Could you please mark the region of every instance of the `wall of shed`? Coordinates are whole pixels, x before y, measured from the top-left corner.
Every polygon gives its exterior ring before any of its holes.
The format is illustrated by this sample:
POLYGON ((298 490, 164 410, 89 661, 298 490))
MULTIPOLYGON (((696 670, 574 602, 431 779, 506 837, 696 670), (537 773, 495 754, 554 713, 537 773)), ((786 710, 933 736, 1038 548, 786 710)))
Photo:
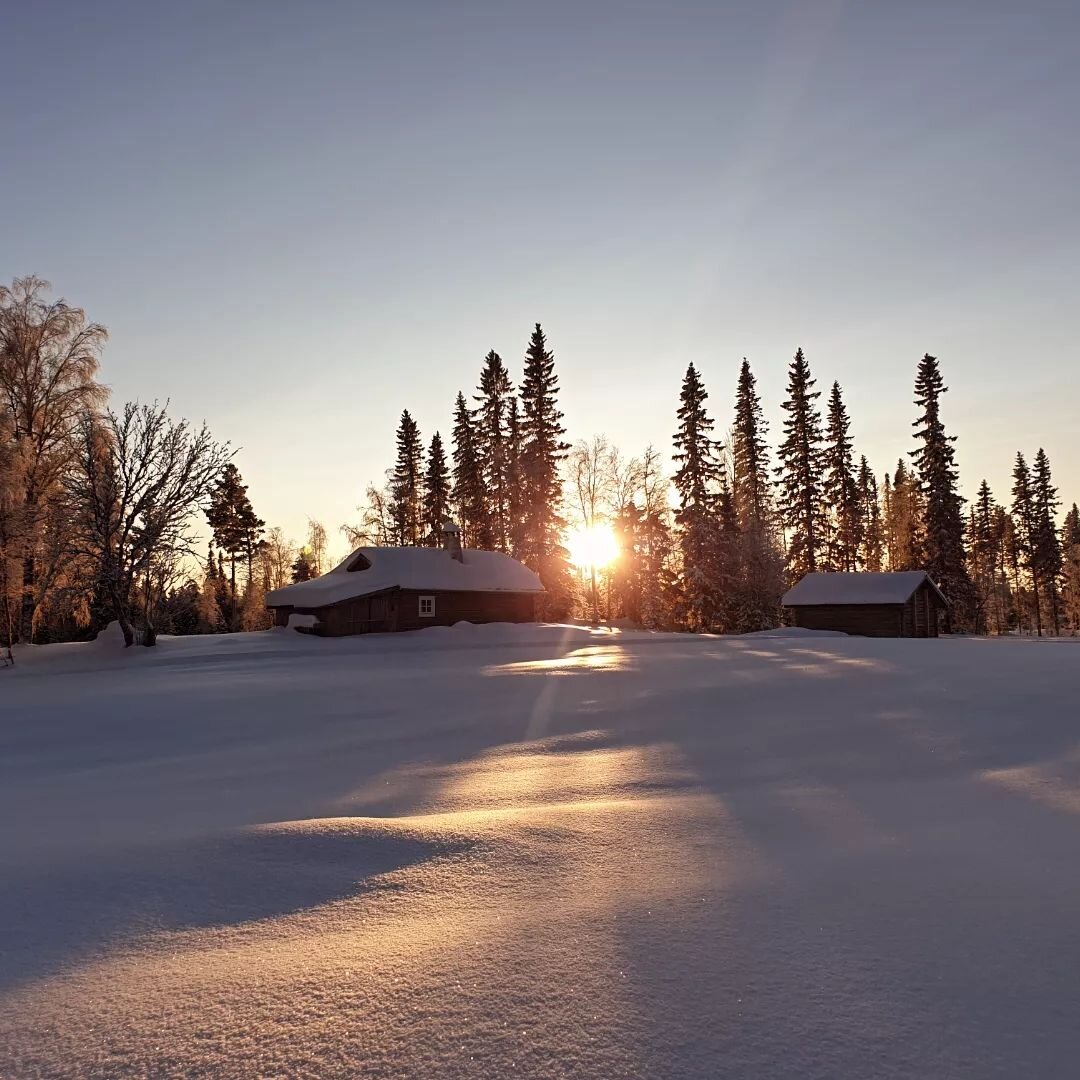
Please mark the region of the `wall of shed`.
POLYGON ((817 605, 787 608, 792 625, 810 629, 837 631, 859 636, 878 637, 910 636, 910 631, 905 632, 904 605, 817 605))
POLYGON ((418 629, 434 625, 449 625, 462 621, 477 623, 500 622, 535 622, 535 598, 533 594, 402 590, 394 590, 383 594, 357 598, 321 608, 274 608, 275 625, 286 626, 291 612, 314 613, 321 620, 317 632, 325 636, 342 636, 418 629), (435 596, 435 613, 433 617, 420 617, 419 612, 419 596, 435 596))
POLYGON ((398 594, 397 630, 417 629, 433 625, 450 625, 462 621, 475 623, 506 622, 518 623, 535 621, 535 595, 526 593, 492 593, 472 592, 401 590, 398 594), (435 617, 419 617, 419 597, 423 596, 435 596, 435 617))

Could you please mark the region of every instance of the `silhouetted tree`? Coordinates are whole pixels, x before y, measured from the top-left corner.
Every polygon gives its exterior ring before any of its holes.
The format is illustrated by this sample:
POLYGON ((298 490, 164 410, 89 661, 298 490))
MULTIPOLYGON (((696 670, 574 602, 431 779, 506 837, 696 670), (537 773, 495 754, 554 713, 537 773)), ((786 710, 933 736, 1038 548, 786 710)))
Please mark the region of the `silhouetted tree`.
POLYGON ((558 406, 558 377, 555 373, 553 353, 549 350, 541 325, 536 323, 528 344, 521 388, 521 460, 524 494, 523 554, 526 563, 538 573, 547 590, 547 613, 552 617, 562 617, 568 612, 571 596, 568 565, 561 538, 565 523, 562 514, 562 488, 560 467, 570 447, 564 440, 563 415, 558 406))
POLYGON ((728 521, 721 521, 721 511, 730 520, 733 510, 720 455, 721 445, 710 437, 714 424, 705 407, 708 395, 694 365, 690 364, 684 377, 677 416, 679 423, 673 440, 675 451, 672 458, 678 467, 672 481, 680 499, 675 516, 678 527, 682 566, 679 584, 681 623, 694 632, 723 630, 725 593, 735 579, 725 527, 728 521), (726 506, 720 505, 724 493, 726 506))
POLYGON ((787 397, 782 406, 787 415, 784 424, 785 437, 778 451, 780 464, 776 471, 779 478, 781 516, 788 535, 788 573, 792 582, 819 568, 826 529, 821 477, 822 459, 822 438, 820 413, 815 401, 821 394, 813 389, 815 383, 801 347, 790 364, 787 397))
POLYGON ((1056 523, 1056 518, 1060 505, 1057 489, 1053 486, 1049 458, 1041 447, 1035 456, 1031 487, 1033 518, 1031 563, 1038 586, 1044 590, 1049 606, 1055 636, 1060 633, 1060 577, 1063 566, 1061 546, 1056 523))
POLYGON ((310 553, 306 547, 300 549, 296 559, 292 566, 292 582, 295 583, 311 580, 316 576, 310 553))
POLYGON ((397 543, 402 546, 419 546, 422 538, 422 511, 421 498, 422 446, 419 428, 406 409, 402 414, 396 434, 397 455, 395 465, 390 478, 390 488, 392 499, 392 511, 397 543))
POLYGON ((513 387, 501 357, 492 349, 485 358, 478 389, 474 437, 486 489, 486 500, 491 524, 492 546, 501 551, 509 551, 512 526, 510 507, 511 498, 508 480, 508 414, 510 403, 514 400, 513 387))
POLYGON ((474 419, 463 394, 459 392, 456 401, 453 434, 453 496, 465 544, 479 549, 491 549, 494 538, 487 506, 482 469, 475 442, 474 419))
POLYGON ((853 445, 850 435, 850 422, 843 400, 839 383, 834 381, 829 398, 826 443, 823 455, 825 470, 823 488, 830 512, 830 526, 827 559, 833 570, 853 571, 857 568, 862 539, 862 519, 859 503, 859 491, 853 462, 853 445))
POLYGON ((246 561, 250 570, 261 532, 265 524, 255 513, 237 467, 230 461, 224 468, 210 498, 206 513, 217 547, 230 558, 229 580, 231 603, 226 615, 230 629, 236 629, 237 604, 236 567, 238 561, 246 561))
MULTIPOLYGON (((1030 596, 1037 635, 1042 636, 1042 615, 1038 573, 1035 557, 1036 531, 1036 507, 1030 471, 1022 452, 1017 452, 1013 470, 1012 505, 1012 515, 1015 528, 1015 552, 1017 567, 1028 572, 1030 584, 1030 596)), ((1020 608, 1021 623, 1019 628, 1023 629, 1023 614, 1020 608)))
POLYGON ((857 481, 859 510, 861 518, 862 545, 859 558, 862 569, 871 572, 878 572, 882 569, 885 546, 878 487, 875 476, 864 454, 860 459, 857 481))
POLYGON ((940 396, 949 389, 944 385, 937 359, 926 353, 919 365, 915 385, 915 403, 922 412, 913 425, 917 444, 912 457, 924 502, 925 568, 950 600, 948 625, 963 629, 973 625, 975 613, 974 591, 967 573, 963 537, 963 501, 957 487, 958 475, 955 465, 954 436, 947 435, 940 414, 940 396))
POLYGON ((436 431, 432 438, 428 454, 424 479, 423 502, 423 516, 425 528, 425 539, 428 546, 440 546, 443 525, 450 520, 451 478, 440 433, 436 431))

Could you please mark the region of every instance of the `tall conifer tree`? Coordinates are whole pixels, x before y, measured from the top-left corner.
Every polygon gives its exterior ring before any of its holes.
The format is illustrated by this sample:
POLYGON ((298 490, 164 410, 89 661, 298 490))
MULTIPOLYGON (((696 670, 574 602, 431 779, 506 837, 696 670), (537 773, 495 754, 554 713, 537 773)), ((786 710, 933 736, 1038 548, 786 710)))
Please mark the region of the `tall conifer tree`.
POLYGON ((507 412, 506 469, 508 527, 508 549, 513 558, 523 558, 524 546, 524 512, 525 502, 521 422, 518 399, 514 396, 510 399, 507 412))
POLYGON ((732 436, 733 494, 734 504, 740 527, 747 532, 753 531, 764 534, 771 528, 773 520, 772 487, 769 474, 769 449, 766 441, 767 427, 753 374, 748 361, 744 358, 741 366, 736 396, 735 417, 732 436))
POLYGON ((493 546, 500 551, 509 551, 511 530, 510 495, 507 472, 508 464, 508 409, 513 397, 513 387, 501 357, 493 350, 486 355, 478 388, 476 415, 475 438, 484 478, 493 536, 493 546))
POLYGON ((424 477, 423 494, 423 521, 425 528, 425 542, 428 546, 437 547, 441 541, 442 528, 450 519, 451 478, 440 433, 436 431, 433 435, 428 453, 424 477))
POLYGON ((704 406, 708 395, 694 365, 690 364, 683 380, 673 458, 678 467, 672 480, 679 497, 679 505, 675 514, 682 557, 682 572, 680 586, 682 621, 692 631, 725 630, 722 608, 733 578, 728 541, 728 528, 735 515, 720 456, 720 444, 711 438, 714 423, 704 406))
POLYGON ((821 568, 826 527, 821 478, 822 456, 822 437, 820 412, 815 402, 821 393, 813 389, 815 383, 802 350, 799 347, 790 366, 787 397, 782 406, 787 415, 784 424, 785 437, 778 451, 779 465, 780 512, 788 535, 788 573, 792 582, 821 568))
POLYGON ((457 507, 460 526, 466 545, 488 551, 494 542, 486 503, 481 464, 477 452, 474 431, 474 419, 463 394, 459 392, 455 405, 453 436, 453 500, 457 507))
POLYGON ((825 472, 823 487, 831 516, 827 557, 831 569, 853 572, 857 567, 862 540, 862 519, 859 503, 859 493, 853 461, 853 445, 850 435, 850 422, 843 400, 839 383, 834 381, 829 398, 826 443, 824 454, 825 472))
POLYGON ((403 546, 419 546, 423 536, 421 493, 423 452, 419 429, 409 412, 404 410, 396 433, 397 455, 390 482, 392 500, 392 511, 397 543, 403 546))
POLYGON ((922 412, 914 424, 917 446, 912 455, 917 477, 924 500, 925 568, 950 599, 949 624, 963 629, 973 624, 975 613, 974 591, 967 573, 964 546, 963 500, 957 488, 958 475, 955 464, 954 436, 947 435, 940 413, 940 398, 947 390, 936 358, 926 353, 919 365, 915 385, 915 403, 922 412))
POLYGON ((549 350, 541 325, 536 323, 528 344, 520 395, 522 413, 521 424, 522 444, 521 455, 525 497, 523 511, 523 542, 525 562, 537 572, 548 591, 547 607, 550 617, 563 617, 568 613, 571 601, 569 568, 561 539, 563 529, 561 464, 571 445, 564 441, 563 415, 558 406, 558 377, 555 373, 553 353, 549 350))
MULTIPOLYGON (((1030 580, 1030 596, 1036 633, 1042 636, 1042 612, 1040 598, 1039 577, 1035 554, 1036 536, 1036 506, 1031 474, 1023 454, 1018 450, 1013 468, 1012 513, 1015 530, 1015 549, 1017 567, 1028 572, 1030 580)), ((1021 599, 1018 594, 1017 601, 1023 630, 1021 599)))
POLYGON ((1060 505, 1057 489, 1053 486, 1049 458, 1041 447, 1035 456, 1032 477, 1033 512, 1032 563, 1036 575, 1045 593, 1055 636, 1060 633, 1060 577, 1063 565, 1060 540, 1057 529, 1056 518, 1060 505))
POLYGON ((783 557, 779 547, 770 471, 769 449, 766 441, 767 427, 753 374, 748 361, 743 358, 737 388, 732 439, 732 497, 736 520, 740 531, 739 544, 741 551, 737 625, 749 632, 776 626, 780 608, 780 597, 783 591, 783 557))
POLYGON ((862 545, 859 557, 861 569, 871 572, 878 572, 882 570, 884 550, 884 540, 878 487, 875 476, 865 456, 861 455, 857 478, 859 512, 861 516, 862 545))

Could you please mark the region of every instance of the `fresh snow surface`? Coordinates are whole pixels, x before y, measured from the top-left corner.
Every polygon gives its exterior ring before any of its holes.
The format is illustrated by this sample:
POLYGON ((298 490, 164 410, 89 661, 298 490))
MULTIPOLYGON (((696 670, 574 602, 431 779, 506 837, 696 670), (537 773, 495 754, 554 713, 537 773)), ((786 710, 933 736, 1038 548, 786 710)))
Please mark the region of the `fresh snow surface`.
POLYGON ((113 650, 98 643, 21 649, 0 684, 0 1077, 21 1078, 727 1078, 832 1080, 1073 1077, 1080 1054, 1076 980, 1080 961, 1080 642, 954 639, 897 641, 839 637, 716 638, 534 626, 463 627, 336 641, 288 632, 162 640, 156 649, 113 650))
POLYGON ((925 571, 903 571, 878 573, 866 572, 845 573, 819 572, 807 574, 783 596, 782 602, 784 606, 904 604, 927 577, 925 571))
POLYGON ((313 614, 302 614, 293 612, 289 616, 287 627, 289 629, 313 629, 319 624, 319 620, 317 616, 313 614))
POLYGON ((318 578, 283 587, 267 594, 266 601, 269 606, 317 607, 390 588, 500 592, 541 593, 543 589, 538 576, 518 561, 501 552, 468 549, 463 552, 463 562, 453 559, 448 551, 443 549, 406 547, 390 548, 359 548, 332 570, 318 578), (371 564, 367 569, 352 571, 347 569, 361 553, 371 564))

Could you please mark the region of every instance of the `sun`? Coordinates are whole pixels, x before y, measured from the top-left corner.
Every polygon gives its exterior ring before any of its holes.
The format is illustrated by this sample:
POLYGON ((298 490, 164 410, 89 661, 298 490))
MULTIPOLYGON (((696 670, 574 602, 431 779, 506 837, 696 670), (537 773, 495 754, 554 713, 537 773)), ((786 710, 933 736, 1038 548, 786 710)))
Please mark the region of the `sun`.
POLYGON ((619 554, 619 547, 613 530, 607 525, 595 525, 574 530, 566 539, 571 564, 584 569, 600 569, 608 566, 615 561, 619 554))

